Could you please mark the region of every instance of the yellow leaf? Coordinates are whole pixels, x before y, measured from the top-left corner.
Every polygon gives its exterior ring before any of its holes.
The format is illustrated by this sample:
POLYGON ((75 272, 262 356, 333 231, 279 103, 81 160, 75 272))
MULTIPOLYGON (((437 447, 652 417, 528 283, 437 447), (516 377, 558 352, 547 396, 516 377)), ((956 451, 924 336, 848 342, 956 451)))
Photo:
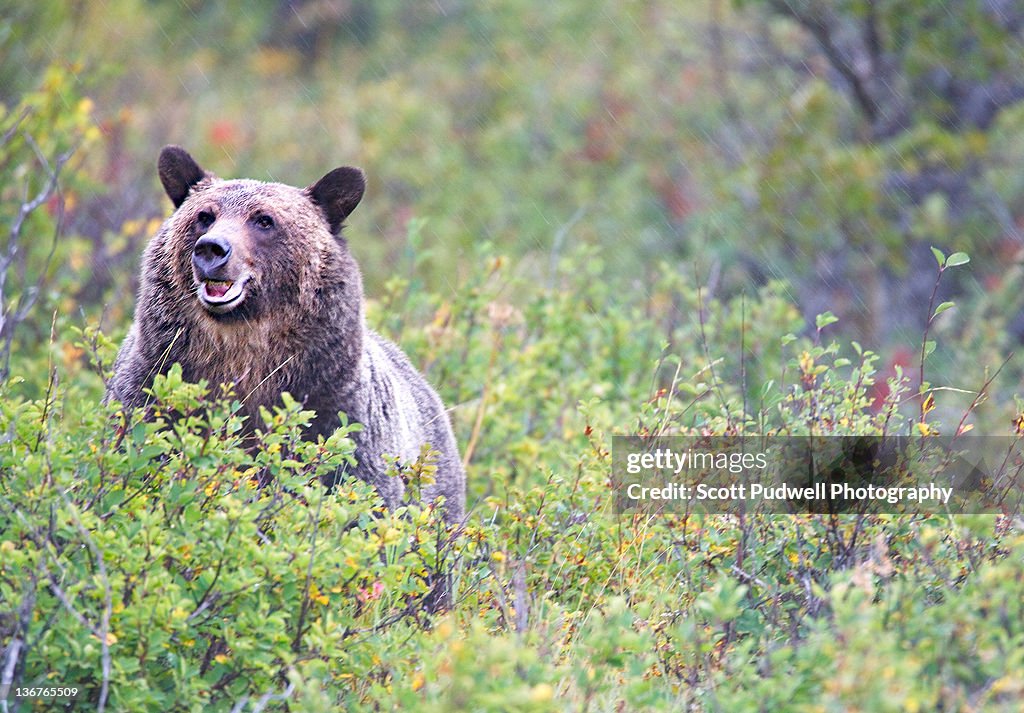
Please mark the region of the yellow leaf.
POLYGON ((814 367, 815 362, 814 359, 808 351, 804 351, 799 358, 799 366, 802 372, 806 374, 811 373, 814 367))
POLYGON ((554 696, 554 689, 550 684, 542 683, 532 687, 529 696, 530 702, 537 703, 551 701, 554 696))
MULTIPOLYGON (((117 643, 118 639, 111 631, 106 634, 106 644, 109 646, 117 643)), ((98 636, 93 635, 92 639, 93 638, 100 640, 98 636)))
POLYGON ((933 395, 929 394, 925 399, 922 405, 922 413, 926 414, 934 410, 935 406, 935 400, 933 395))

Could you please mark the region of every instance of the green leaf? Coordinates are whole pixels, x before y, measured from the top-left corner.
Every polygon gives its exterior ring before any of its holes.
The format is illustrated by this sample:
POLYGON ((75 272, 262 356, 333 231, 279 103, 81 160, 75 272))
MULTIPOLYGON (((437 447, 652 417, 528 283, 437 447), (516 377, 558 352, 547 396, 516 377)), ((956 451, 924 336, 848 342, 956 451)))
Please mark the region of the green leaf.
POLYGON ((969 256, 963 252, 956 252, 949 256, 946 261, 945 267, 954 267, 968 263, 970 260, 969 256))
POLYGON ((937 261, 940 268, 945 267, 946 263, 946 258, 943 252, 937 248, 932 245, 931 249, 937 261))
POLYGON ((838 317, 830 312, 826 312, 816 316, 816 325, 819 330, 838 321, 838 317))
POLYGON ((925 358, 931 354, 935 351, 936 345, 936 341, 932 340, 925 341, 924 352, 925 358))
POLYGON ((943 312, 948 310, 955 306, 955 302, 951 301, 946 301, 937 306, 933 314, 933 317, 937 316, 943 312))

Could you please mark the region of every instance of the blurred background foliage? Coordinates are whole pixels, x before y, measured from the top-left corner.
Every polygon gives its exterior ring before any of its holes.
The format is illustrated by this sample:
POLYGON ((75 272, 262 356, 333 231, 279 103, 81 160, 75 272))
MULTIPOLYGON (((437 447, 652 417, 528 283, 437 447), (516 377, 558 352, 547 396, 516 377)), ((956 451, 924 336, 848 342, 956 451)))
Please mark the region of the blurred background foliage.
MULTIPOLYGON (((373 291, 409 257, 408 221, 425 217, 422 248, 431 254, 416 278, 444 290, 474 268, 472 246, 489 241, 537 272, 577 245, 596 247, 604 263, 601 278, 615 284, 624 301, 642 300, 654 266, 663 259, 706 282, 714 294, 733 295, 783 278, 806 317, 831 309, 840 319, 840 333, 877 345, 894 362, 919 339, 933 282, 930 246, 970 252, 973 269, 943 286, 941 297, 964 295, 1002 321, 1015 342, 1024 332, 1017 290, 1007 284, 1021 248, 1023 121, 1021 6, 1007 0, 971 0, 953 5, 882 0, 615 3, 441 2, 426 4, 356 0, 286 0, 258 2, 6 2, 0 33, 0 92, 9 125, 21 105, 41 120, 47 103, 86 96, 95 140, 79 154, 74 186, 65 187, 65 241, 72 242, 58 271, 77 268, 75 306, 106 309, 106 326, 123 325, 130 305, 137 254, 168 206, 158 187, 152 160, 163 143, 181 143, 217 174, 309 183, 338 163, 361 164, 371 179, 365 203, 351 220, 350 234, 373 291)), ((5 204, 21 186, 5 180, 5 204)))

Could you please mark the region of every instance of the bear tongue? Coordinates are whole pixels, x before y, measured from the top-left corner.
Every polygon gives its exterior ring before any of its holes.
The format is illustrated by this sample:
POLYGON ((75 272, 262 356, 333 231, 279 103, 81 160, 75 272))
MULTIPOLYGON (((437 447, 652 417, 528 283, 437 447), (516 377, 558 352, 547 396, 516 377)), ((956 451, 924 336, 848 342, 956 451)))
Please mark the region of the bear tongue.
POLYGON ((206 291, 209 296, 214 297, 221 297, 225 295, 231 286, 232 282, 211 282, 206 282, 206 291))

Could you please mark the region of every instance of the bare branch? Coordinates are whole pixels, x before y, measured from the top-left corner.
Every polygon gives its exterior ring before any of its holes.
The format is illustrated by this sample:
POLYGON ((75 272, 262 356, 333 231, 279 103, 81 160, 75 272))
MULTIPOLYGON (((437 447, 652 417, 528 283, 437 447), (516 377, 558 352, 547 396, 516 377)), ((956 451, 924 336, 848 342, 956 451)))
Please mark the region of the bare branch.
POLYGON ((825 9, 821 7, 822 13, 817 14, 799 9, 787 0, 772 0, 771 5, 779 14, 789 17, 805 28, 815 39, 831 65, 849 85, 857 104, 870 123, 874 125, 880 115, 878 104, 868 88, 868 78, 862 76, 856 69, 852 58, 846 55, 835 40, 833 32, 835 21, 824 15, 825 9))
MULTIPOLYGON (((22 136, 35 153, 37 161, 47 176, 46 182, 31 199, 26 196, 13 219, 9 230, 6 252, 0 256, 0 380, 5 380, 9 370, 10 355, 15 329, 27 316, 38 298, 63 228, 64 212, 62 198, 59 202, 57 219, 49 252, 33 285, 25 284, 16 304, 9 304, 5 295, 8 274, 15 261, 21 246, 24 224, 28 217, 55 194, 60 196, 59 183, 60 172, 75 152, 77 146, 57 156, 51 164, 31 134, 23 131, 22 136)), ((4 136, 0 145, 6 144, 24 117, 25 113, 4 136)), ((23 268, 22 281, 28 284, 28 277, 23 268)))
POLYGON ((93 556, 104 590, 103 608, 98 625, 94 625, 80 612, 75 608, 55 577, 47 571, 51 591, 78 622, 100 641, 101 649, 101 682, 100 695, 97 705, 97 713, 103 713, 109 694, 109 687, 112 669, 109 637, 113 603, 111 589, 102 551, 97 546, 88 530, 81 522, 76 510, 65 493, 62 497, 72 516, 73 523, 93 556))
MULTIPOLYGON (((286 701, 291 695, 294 690, 295 686, 293 682, 289 682, 288 686, 280 694, 269 690, 261 696, 256 702, 253 707, 253 713, 259 713, 263 711, 269 703, 276 701, 286 701)), ((240 713, 244 708, 245 704, 249 702, 249 697, 245 696, 237 702, 232 708, 232 713, 240 713)))
POLYGON ((2 147, 9 143, 18 130, 21 124, 31 111, 26 107, 8 129, 4 133, 3 137, 0 140, 0 147, 2 147))

